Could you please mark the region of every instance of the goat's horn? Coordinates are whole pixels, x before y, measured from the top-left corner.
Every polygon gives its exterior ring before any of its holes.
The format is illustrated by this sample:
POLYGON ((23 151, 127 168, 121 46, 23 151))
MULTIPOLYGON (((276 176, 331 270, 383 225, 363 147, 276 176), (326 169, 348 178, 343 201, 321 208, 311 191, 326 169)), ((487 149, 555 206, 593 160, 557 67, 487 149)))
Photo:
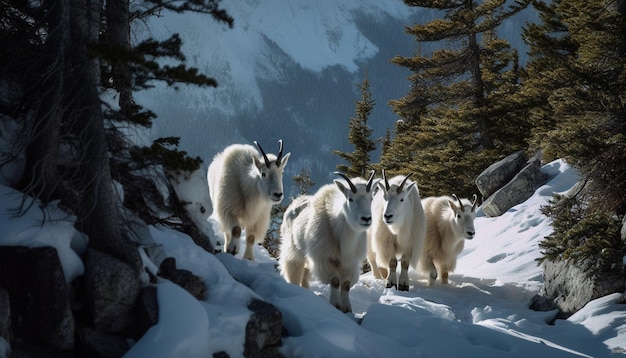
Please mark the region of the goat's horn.
POLYGON ((475 193, 473 196, 472 211, 473 212, 475 211, 477 202, 477 196, 475 193))
POLYGON ((357 191, 356 187, 355 186, 352 182, 349 177, 347 177, 344 173, 340 172, 336 171, 338 172, 334 172, 335 175, 338 175, 345 179, 348 183, 353 193, 356 193, 357 191))
POLYGON ((458 202, 460 206, 461 211, 465 212, 464 206, 460 199, 454 194, 451 195, 458 201, 458 202))
POLYGON ((268 169, 270 166, 270 162, 265 152, 257 141, 254 141, 254 142, 259 149, 263 156, 265 163, 268 169))
POLYGON ((279 150, 278 155, 276 161, 277 166, 280 166, 282 157, 283 147, 283 143, 281 138, 278 142, 279 142, 279 150))
POLYGON ((390 187, 390 186, 386 177, 386 174, 384 169, 382 169, 382 174, 386 190, 388 191, 390 187))
POLYGON ((372 170, 371 174, 368 180, 366 187, 366 191, 369 192, 371 191, 371 189, 373 181, 374 176, 376 171, 374 170, 372 170))
POLYGON ((399 186, 397 190, 398 194, 402 191, 403 187, 408 179, 413 173, 412 172, 408 174, 407 174, 399 186))

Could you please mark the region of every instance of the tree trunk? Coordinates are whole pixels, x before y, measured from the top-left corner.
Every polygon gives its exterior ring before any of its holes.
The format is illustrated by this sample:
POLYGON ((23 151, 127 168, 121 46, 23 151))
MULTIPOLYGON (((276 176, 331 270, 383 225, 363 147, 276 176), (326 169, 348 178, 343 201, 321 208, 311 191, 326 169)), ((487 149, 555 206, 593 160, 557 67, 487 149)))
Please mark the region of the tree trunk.
POLYGON ((78 185, 81 189, 81 198, 78 206, 78 228, 89 236, 89 246, 118 258, 128 263, 139 271, 141 262, 136 248, 122 235, 119 223, 119 216, 113 189, 106 144, 104 118, 98 93, 99 75, 99 68, 97 60, 88 56, 88 43, 97 41, 99 30, 101 2, 97 0, 71 0, 72 7, 71 16, 71 37, 72 41, 71 54, 71 74, 68 103, 72 130, 78 139, 82 156, 78 163, 79 181, 78 185))
POLYGON ((38 83, 42 96, 34 116, 32 126, 27 137, 25 171, 19 187, 26 193, 41 200, 45 203, 59 197, 59 186, 61 182, 57 171, 59 155, 60 135, 60 128, 62 112, 62 93, 64 85, 65 56, 69 35, 69 0, 45 1, 46 13, 44 20, 47 24, 49 33, 42 57, 42 80, 38 83))
MULTIPOLYGON (((119 48, 125 51, 130 50, 130 30, 129 7, 129 0, 107 0, 106 5, 107 38, 110 45, 115 48, 119 48)), ((119 104, 121 109, 124 110, 134 103, 132 95, 132 77, 126 62, 121 62, 114 63, 112 68, 113 82, 115 88, 119 93, 119 104)))

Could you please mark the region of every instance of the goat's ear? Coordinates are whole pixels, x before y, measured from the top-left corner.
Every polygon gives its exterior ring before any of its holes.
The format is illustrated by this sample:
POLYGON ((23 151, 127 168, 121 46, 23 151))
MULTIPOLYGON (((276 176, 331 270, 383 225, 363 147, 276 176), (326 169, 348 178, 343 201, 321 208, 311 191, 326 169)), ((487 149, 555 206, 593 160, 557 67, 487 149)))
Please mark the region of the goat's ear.
POLYGON ((376 184, 377 188, 383 192, 384 194, 386 193, 386 189, 385 185, 384 180, 378 180, 376 184))
POLYGON ((255 155, 254 154, 250 156, 252 157, 255 167, 260 170, 261 170, 262 166, 266 165, 265 164, 264 162, 255 155))
POLYGON ((282 157, 280 161, 281 163, 281 167, 285 167, 291 154, 290 152, 289 152, 282 157))
POLYGON ((342 181, 336 179, 334 180, 333 180, 336 185, 342 193, 343 194, 347 197, 348 193, 351 189, 348 187, 346 187, 342 181))
POLYGON ((416 186, 416 190, 417 189, 416 182, 413 182, 409 184, 405 189, 407 192, 414 186, 416 186))
POLYGON ((456 212, 459 208, 458 208, 456 203, 450 200, 447 200, 450 207, 452 209, 456 212))

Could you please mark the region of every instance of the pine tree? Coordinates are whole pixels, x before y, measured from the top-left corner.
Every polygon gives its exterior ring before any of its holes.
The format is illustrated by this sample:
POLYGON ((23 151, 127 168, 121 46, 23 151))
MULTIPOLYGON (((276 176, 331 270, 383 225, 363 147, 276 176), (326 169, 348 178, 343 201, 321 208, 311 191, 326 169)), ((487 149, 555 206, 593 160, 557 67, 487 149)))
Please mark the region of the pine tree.
POLYGON ((487 1, 477 4, 473 1, 467 0, 462 2, 442 1, 404 1, 409 5, 441 11, 445 16, 423 25, 415 24, 407 30, 420 43, 431 43, 442 47, 428 54, 411 57, 396 57, 391 61, 414 72, 410 79, 412 85, 406 97, 391 102, 393 109, 403 120, 402 124, 396 126, 396 135, 388 152, 381 159, 381 165, 398 171, 413 172, 423 191, 429 195, 439 195, 453 192, 467 197, 475 192, 474 178, 490 164, 513 151, 525 148, 526 119, 509 97, 516 91, 519 77, 517 53, 511 49, 507 42, 496 37, 495 30, 503 21, 525 8, 530 1, 516 1, 507 7, 504 0, 487 1))
POLYGON ((555 232, 541 244, 545 257, 552 259, 557 257, 592 258, 606 267, 620 267, 625 247, 619 236, 620 220, 626 212, 626 108, 624 101, 626 94, 626 3, 622 1, 600 0, 562 0, 549 3, 539 2, 534 4, 541 16, 541 23, 526 27, 524 37, 531 49, 531 57, 519 101, 530 107, 535 129, 532 143, 543 149, 546 159, 562 158, 580 170, 584 187, 571 198, 557 198, 544 212, 554 219, 555 232))
POLYGON ((336 168, 351 177, 367 177, 367 172, 370 165, 370 154, 376 147, 376 141, 370 138, 373 132, 371 128, 368 124, 369 117, 375 104, 369 88, 369 81, 366 72, 361 84, 356 86, 360 89, 361 96, 360 100, 355 101, 356 109, 356 116, 351 118, 349 124, 349 134, 348 139, 355 147, 355 151, 350 153, 334 150, 333 153, 346 160, 351 166, 340 164, 336 168))

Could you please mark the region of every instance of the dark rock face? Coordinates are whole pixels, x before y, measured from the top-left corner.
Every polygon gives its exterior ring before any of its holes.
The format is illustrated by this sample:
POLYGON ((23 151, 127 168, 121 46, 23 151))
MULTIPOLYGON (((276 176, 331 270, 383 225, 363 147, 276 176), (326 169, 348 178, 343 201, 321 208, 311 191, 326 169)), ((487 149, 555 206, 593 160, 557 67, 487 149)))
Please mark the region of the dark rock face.
POLYGON ((476 184, 483 197, 486 198, 490 196, 500 188, 507 184, 526 164, 527 158, 523 151, 518 151, 491 165, 478 176, 476 180, 476 184))
POLYGON ((255 299, 247 306, 253 313, 247 324, 244 347, 244 357, 283 357, 278 351, 281 342, 282 328, 282 314, 276 307, 269 303, 255 299))
POLYGON ((118 336, 97 331, 94 328, 84 327, 79 330, 80 348, 78 351, 82 357, 107 358, 114 358, 121 357, 131 348, 124 338, 118 336))
POLYGON ((4 339, 8 343, 10 348, 11 336, 11 323, 10 300, 9 295, 7 291, 0 287, 0 338, 4 339))
POLYGON ((203 280, 199 277, 187 270, 179 269, 176 268, 176 262, 174 257, 168 257, 161 262, 158 275, 173 282, 183 288, 198 300, 204 300, 207 296, 207 288, 203 280))
POLYGON ((539 158, 535 157, 529 161, 530 162, 506 184, 495 192, 484 201, 481 207, 486 216, 493 217, 500 216, 512 207, 523 202, 532 196, 536 189, 547 182, 549 177, 541 171, 541 163, 539 158))
MULTIPOLYGON (((0 246, 0 286, 6 290, 10 304, 11 329, 16 342, 22 347, 17 349, 28 351, 30 347, 38 347, 43 350, 53 352, 69 351, 74 349, 76 325, 71 309, 68 291, 56 249, 49 247, 32 248, 22 247, 0 246)), ((0 332, 4 329, 0 326, 0 332)))
POLYGON ((615 292, 623 292, 625 288, 625 281, 621 272, 601 272, 601 269, 590 260, 586 260, 579 263, 568 260, 553 261, 545 260, 544 265, 544 284, 540 293, 532 299, 531 309, 545 311, 558 308, 560 312, 557 318, 566 319, 590 301, 615 292))
POLYGON ((87 309, 92 321, 93 327, 100 332, 117 333, 126 332, 132 329, 135 321, 136 309, 141 287, 140 275, 129 264, 97 250, 88 249, 85 260, 85 278, 87 309))

